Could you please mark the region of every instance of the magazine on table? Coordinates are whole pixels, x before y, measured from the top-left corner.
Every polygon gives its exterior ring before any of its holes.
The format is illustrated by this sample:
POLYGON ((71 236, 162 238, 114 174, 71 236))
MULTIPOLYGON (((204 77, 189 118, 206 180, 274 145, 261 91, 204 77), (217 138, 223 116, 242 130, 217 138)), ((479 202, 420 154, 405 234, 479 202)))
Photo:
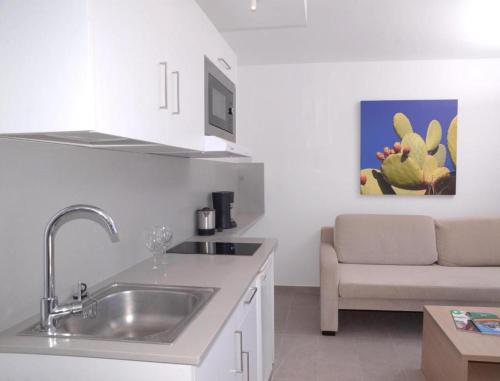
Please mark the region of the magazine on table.
POLYGON ((466 311, 458 310, 452 310, 451 313, 453 319, 455 324, 455 327, 459 330, 470 332, 479 332, 466 311))
POLYGON ((494 335, 500 335, 500 318, 496 314, 481 312, 470 312, 459 310, 452 310, 451 314, 457 329, 466 332, 473 332, 494 335))

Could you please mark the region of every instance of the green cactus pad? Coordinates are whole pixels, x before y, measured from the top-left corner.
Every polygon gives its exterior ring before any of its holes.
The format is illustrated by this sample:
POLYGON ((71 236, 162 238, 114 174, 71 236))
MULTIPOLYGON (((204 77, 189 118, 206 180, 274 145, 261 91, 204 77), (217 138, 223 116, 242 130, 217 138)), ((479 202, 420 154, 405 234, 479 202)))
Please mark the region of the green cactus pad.
POLYGON ((411 157, 406 157, 401 154, 394 154, 385 159, 381 167, 382 174, 388 183, 399 188, 410 190, 414 190, 425 189, 425 184, 423 180, 423 171, 416 161, 411 157))
POLYGON ((455 117, 451 122, 448 130, 447 139, 448 149, 450 153, 451 159, 456 169, 457 151, 457 117, 455 117))
POLYGON ((424 164, 425 158, 427 155, 427 148, 425 143, 421 136, 415 133, 407 133, 404 137, 401 143, 403 149, 406 147, 410 147, 411 149, 409 157, 416 161, 420 168, 422 168, 424 164))
POLYGON ((428 184, 432 183, 434 178, 433 175, 434 175, 434 171, 438 169, 438 165, 437 161, 434 156, 428 155, 427 155, 424 162, 423 169, 423 178, 425 183, 428 184))
POLYGON ((393 126, 398 136, 402 139, 406 134, 414 132, 413 131, 413 129, 409 120, 404 113, 396 113, 393 117, 393 126))
POLYGON ((439 167, 443 167, 445 164, 447 155, 446 151, 446 147, 442 144, 439 144, 439 145, 437 149, 433 154, 433 155, 437 162, 438 166, 439 167))
POLYGON ((361 174, 366 175, 367 181, 365 185, 361 185, 360 190, 361 195, 376 195, 395 194, 395 193, 390 184, 385 181, 381 173, 375 169, 369 168, 361 170, 361 174))
POLYGON ((440 123, 436 120, 432 120, 429 124, 428 126, 426 138, 426 146, 428 151, 433 151, 437 149, 442 137, 442 129, 440 123))

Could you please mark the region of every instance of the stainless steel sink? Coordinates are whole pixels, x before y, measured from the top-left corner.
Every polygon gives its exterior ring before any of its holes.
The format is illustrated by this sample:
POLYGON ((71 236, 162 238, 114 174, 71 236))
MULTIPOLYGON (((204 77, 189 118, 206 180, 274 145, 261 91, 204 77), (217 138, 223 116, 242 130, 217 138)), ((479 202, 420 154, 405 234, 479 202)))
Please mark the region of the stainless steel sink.
POLYGON ((206 304, 218 289, 214 288, 164 286, 118 283, 114 283, 98 291, 85 300, 83 313, 78 315, 70 315, 57 320, 55 332, 51 335, 41 330, 39 323, 19 334, 26 335, 123 341, 145 342, 150 343, 172 343, 186 327, 195 316, 206 304), (92 312, 96 312, 94 318, 92 312))

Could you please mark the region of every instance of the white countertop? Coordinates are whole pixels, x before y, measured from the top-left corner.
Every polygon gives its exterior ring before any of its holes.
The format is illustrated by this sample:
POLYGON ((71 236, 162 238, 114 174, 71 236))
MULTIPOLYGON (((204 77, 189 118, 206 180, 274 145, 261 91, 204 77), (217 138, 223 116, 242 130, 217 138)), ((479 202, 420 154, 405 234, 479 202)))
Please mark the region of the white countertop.
MULTIPOLYGON (((164 285, 215 287, 220 289, 203 309, 189 324, 172 344, 156 344, 80 339, 53 338, 30 336, 18 336, 17 333, 36 323, 38 316, 29 319, 5 331, 0 334, 0 353, 18 353, 73 356, 184 364, 189 365, 199 365, 213 342, 256 275, 278 243, 275 239, 238 238, 224 236, 224 242, 248 242, 263 243, 254 256, 239 256, 168 254, 167 264, 161 265, 157 269, 153 269, 153 258, 146 260, 102 282, 91 289, 97 289, 114 282, 121 282, 164 285)), ((208 240, 215 241, 220 240, 219 235, 210 237, 199 237, 192 239, 198 241, 208 240)))

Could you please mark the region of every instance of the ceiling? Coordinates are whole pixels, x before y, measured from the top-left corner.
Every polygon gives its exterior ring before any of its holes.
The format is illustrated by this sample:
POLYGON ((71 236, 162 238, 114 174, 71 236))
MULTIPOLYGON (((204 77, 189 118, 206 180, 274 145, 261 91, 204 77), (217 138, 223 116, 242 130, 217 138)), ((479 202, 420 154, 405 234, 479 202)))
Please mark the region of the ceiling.
POLYGON ((485 58, 500 57, 500 24, 497 20, 500 16, 500 0, 284 0, 257 0, 258 7, 256 12, 250 11, 250 0, 197 0, 238 55, 240 65, 344 61, 485 58), (305 4, 308 10, 302 9, 305 4))
POLYGON ((254 13, 250 10, 251 0, 196 0, 201 7, 221 32, 241 30, 294 27, 303 27, 307 25, 307 0, 257 0, 257 9, 254 13))

